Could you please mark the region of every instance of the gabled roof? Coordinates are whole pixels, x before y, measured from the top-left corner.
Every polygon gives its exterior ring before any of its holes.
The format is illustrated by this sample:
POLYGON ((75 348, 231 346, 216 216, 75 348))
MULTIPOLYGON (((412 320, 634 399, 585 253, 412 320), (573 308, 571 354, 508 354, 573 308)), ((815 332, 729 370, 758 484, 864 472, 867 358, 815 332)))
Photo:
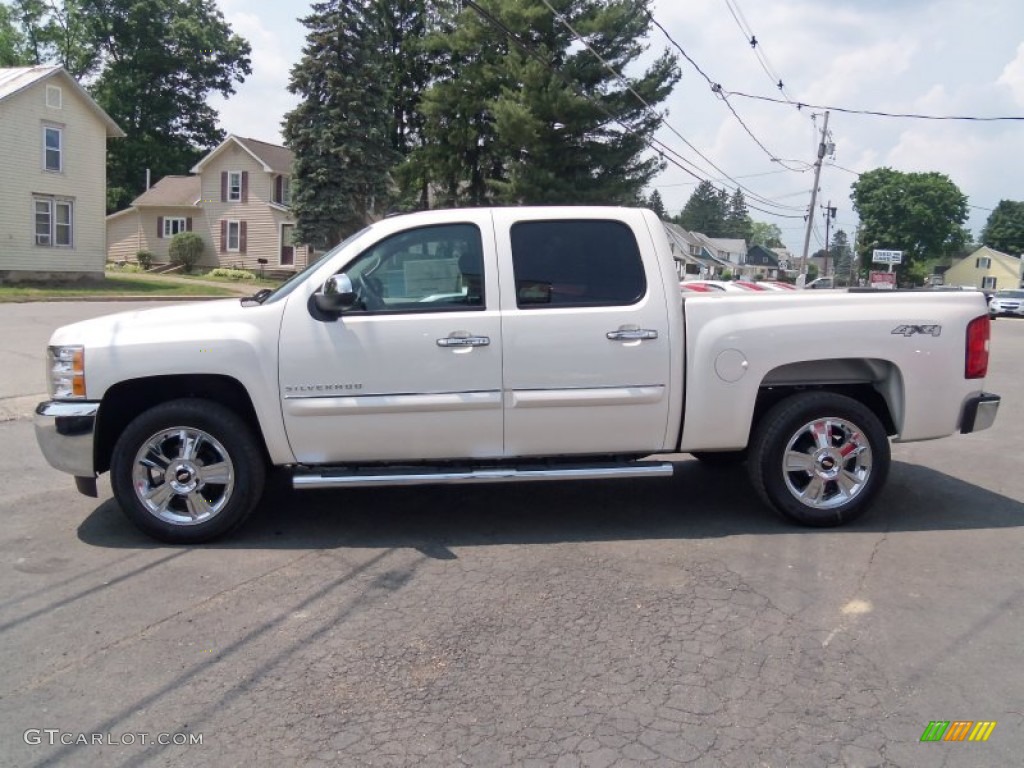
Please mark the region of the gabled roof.
POLYGON ((680 247, 678 255, 673 253, 675 259, 712 267, 716 266, 729 267, 735 266, 719 258, 716 254, 709 251, 704 242, 707 238, 699 233, 693 233, 686 230, 673 223, 663 222, 670 240, 676 242, 680 247), (697 255, 692 254, 689 250, 690 245, 701 248, 701 253, 697 255))
POLYGON ((125 137, 125 133, 93 99, 83 87, 60 66, 33 66, 31 67, 0 68, 0 101, 12 96, 39 82, 53 78, 57 79, 78 93, 90 109, 105 126, 107 138, 125 137))
POLYGON ((201 196, 201 178, 197 176, 166 176, 131 202, 133 207, 195 207, 201 196))
POLYGON ((997 250, 988 246, 983 245, 965 258, 973 258, 985 256, 1002 261, 1007 264, 1021 261, 1018 257, 997 250))
POLYGON ((779 267, 779 261, 774 252, 758 244, 754 244, 747 253, 746 262, 748 265, 769 267, 774 269, 779 267))
POLYGON ((230 134, 224 141, 205 156, 191 169, 191 173, 201 173, 203 168, 207 164, 227 147, 234 145, 240 147, 262 165, 264 171, 269 173, 290 174, 294 158, 293 152, 285 147, 249 138, 240 137, 230 134))

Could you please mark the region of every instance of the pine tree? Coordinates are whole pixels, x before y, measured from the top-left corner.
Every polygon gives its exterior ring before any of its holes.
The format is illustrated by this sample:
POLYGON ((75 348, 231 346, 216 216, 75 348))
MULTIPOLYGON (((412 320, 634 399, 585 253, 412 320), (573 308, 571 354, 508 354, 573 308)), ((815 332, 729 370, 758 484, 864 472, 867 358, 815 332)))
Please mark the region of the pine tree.
POLYGON ((724 191, 716 189, 710 181, 702 181, 691 195, 676 221, 685 230, 702 233, 710 237, 723 237, 727 234, 726 221, 728 214, 728 197, 724 191))
MULTIPOLYGON (((651 113, 587 50, 541 0, 478 0, 477 4, 495 20, 486 19, 470 6, 447 17, 447 27, 429 38, 429 47, 439 55, 438 79, 423 96, 425 146, 412 153, 411 165, 438 190, 441 204, 530 203, 580 203, 635 204, 643 188, 662 167, 661 159, 645 151, 662 117, 651 113), (506 29, 528 50, 509 38, 506 29)), ((645 51, 642 41, 651 25, 644 11, 651 0, 551 0, 559 15, 590 42, 615 70, 631 69, 645 51)), ((649 104, 656 105, 665 99, 680 75, 674 58, 666 51, 629 83, 649 104)))
POLYGON ((670 218, 665 207, 659 191, 656 188, 651 194, 642 204, 653 211, 664 221, 668 221, 670 218))
POLYGON ((749 240, 753 230, 752 221, 742 192, 738 187, 729 198, 728 209, 725 220, 725 236, 729 238, 749 240))
POLYGON ((371 211, 385 209, 389 192, 389 173, 395 161, 392 90, 382 51, 384 43, 381 25, 367 4, 356 0, 328 0, 312 5, 312 14, 301 21, 309 29, 302 59, 292 70, 289 90, 304 100, 285 117, 284 141, 295 154, 292 206, 296 217, 296 242, 309 242, 319 248, 330 246, 364 225, 371 211))

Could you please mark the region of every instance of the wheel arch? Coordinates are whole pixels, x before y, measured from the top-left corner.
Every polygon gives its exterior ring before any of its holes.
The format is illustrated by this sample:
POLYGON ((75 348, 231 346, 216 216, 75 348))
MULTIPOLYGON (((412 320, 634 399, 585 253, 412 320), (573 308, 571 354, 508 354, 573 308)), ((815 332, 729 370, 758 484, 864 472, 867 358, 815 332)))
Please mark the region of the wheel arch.
POLYGON ((760 382, 751 425, 751 432, 766 412, 777 403, 798 392, 810 390, 823 390, 845 395, 862 403, 876 415, 884 426, 888 435, 893 436, 900 432, 904 416, 904 381, 899 367, 887 360, 868 358, 841 358, 835 359, 805 361, 781 365, 768 372, 760 382))
POLYGON ((128 424, 141 413, 161 403, 183 398, 197 398, 217 402, 237 414, 251 429, 262 447, 264 458, 268 460, 266 443, 252 399, 243 384, 230 376, 215 374, 177 374, 131 379, 114 384, 104 394, 98 413, 94 454, 95 472, 101 473, 109 469, 114 446, 128 424))

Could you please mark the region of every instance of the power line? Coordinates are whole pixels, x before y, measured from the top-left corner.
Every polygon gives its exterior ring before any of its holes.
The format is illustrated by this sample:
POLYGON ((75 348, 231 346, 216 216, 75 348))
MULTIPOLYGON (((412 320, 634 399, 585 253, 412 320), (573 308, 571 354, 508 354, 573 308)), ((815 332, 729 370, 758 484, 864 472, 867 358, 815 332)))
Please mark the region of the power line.
MULTIPOLYGON (((644 8, 648 18, 663 34, 669 41, 708 83, 711 89, 727 107, 749 136, 772 161, 778 163, 784 168, 795 171, 802 170, 788 166, 786 162, 773 153, 762 143, 736 111, 728 100, 727 95, 720 84, 712 80, 696 62, 658 21, 649 10, 644 8)), ((542 0, 546 5, 548 0, 542 0)))
POLYGON ((738 91, 722 91, 732 97, 733 96, 779 104, 796 105, 798 109, 807 108, 818 110, 830 110, 850 114, 893 118, 941 121, 971 121, 984 122, 1007 121, 1024 121, 1024 116, 962 116, 948 115, 944 116, 909 113, 892 113, 874 110, 855 109, 832 106, 811 104, 803 102, 794 102, 767 96, 751 94, 738 91))
MULTIPOLYGON (((723 176, 733 182, 738 188, 746 191, 749 195, 763 204, 789 210, 800 210, 794 207, 778 205, 754 192, 737 181, 702 153, 654 109, 635 89, 629 81, 595 50, 561 13, 556 10, 548 0, 541 0, 557 21, 563 25, 602 65, 622 83, 626 86, 627 90, 651 113, 660 119, 663 125, 700 157, 723 176)), ((746 126, 730 105, 730 109, 745 128, 746 126)), ((759 141, 757 142, 768 155, 774 157, 759 141)), ((757 141, 756 137, 747 129, 748 133, 757 141)), ((653 18, 648 10, 647 15, 653 18)))
POLYGON ((741 10, 737 0, 725 0, 725 4, 744 37, 750 45, 759 63, 771 82, 785 97, 789 102, 794 103, 786 92, 782 78, 775 71, 768 60, 762 44, 758 41, 754 31, 741 10))
MULTIPOLYGON (((464 0, 464 4, 475 12, 486 22, 503 33, 515 45, 527 55, 544 65, 550 71, 568 88, 600 110, 608 119, 627 132, 636 130, 615 116, 600 102, 581 90, 577 84, 573 83, 556 68, 553 63, 523 41, 506 25, 473 0, 464 0)), ((645 142, 649 148, 657 152, 663 159, 682 170, 700 182, 708 180, 690 168, 702 170, 662 141, 653 137, 645 142)), ((686 144, 727 178, 736 183, 738 188, 747 189, 726 174, 681 136, 686 144)), ((803 218, 796 216, 763 210, 747 202, 748 207, 761 213, 782 218, 803 218)), ((767 200, 767 204, 786 209, 800 210, 794 207, 777 205, 767 200)), ((747 190, 751 195, 761 198, 751 191, 747 190)))

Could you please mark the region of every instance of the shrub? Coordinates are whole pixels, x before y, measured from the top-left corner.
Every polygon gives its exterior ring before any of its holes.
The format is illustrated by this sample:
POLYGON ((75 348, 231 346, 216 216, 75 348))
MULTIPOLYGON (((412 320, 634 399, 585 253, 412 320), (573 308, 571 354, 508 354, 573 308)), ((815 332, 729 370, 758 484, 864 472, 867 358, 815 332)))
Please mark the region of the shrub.
POLYGON ((216 268, 207 273, 207 276, 224 278, 239 281, 247 281, 256 279, 256 275, 250 271, 237 268, 216 268))
POLYGON ((121 261, 123 262, 108 262, 105 266, 106 271, 126 273, 138 273, 144 270, 137 264, 121 261))
POLYGON ((199 235, 193 232, 181 232, 172 237, 169 252, 172 263, 181 265, 184 272, 189 273, 202 257, 204 248, 203 240, 199 235))
POLYGON ((139 250, 136 255, 136 259, 139 265, 145 270, 149 270, 152 266, 154 257, 152 253, 146 250, 139 250))

